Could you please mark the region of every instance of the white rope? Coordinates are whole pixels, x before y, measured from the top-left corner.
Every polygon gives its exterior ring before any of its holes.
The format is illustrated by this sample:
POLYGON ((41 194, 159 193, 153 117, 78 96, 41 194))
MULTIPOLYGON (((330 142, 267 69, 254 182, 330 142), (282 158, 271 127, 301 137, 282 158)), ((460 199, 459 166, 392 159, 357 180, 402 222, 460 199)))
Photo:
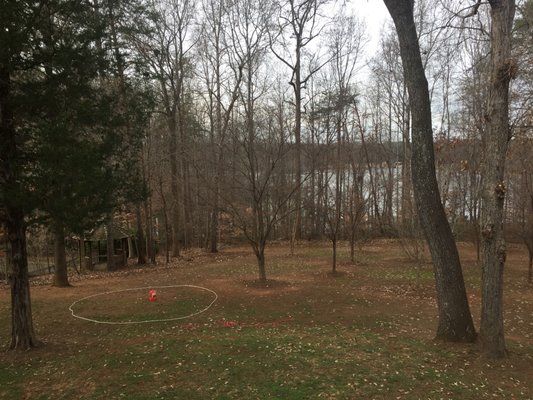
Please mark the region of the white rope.
POLYGON ((204 287, 192 285, 172 285, 168 286, 144 287, 124 289, 94 294, 75 301, 69 306, 72 316, 79 319, 100 324, 116 325, 139 324, 146 323, 165 322, 179 320, 193 317, 206 311, 215 303, 218 298, 217 293, 210 289, 204 287), (73 308, 76 304, 85 300, 99 296, 128 291, 142 290, 158 288, 164 289, 165 288, 175 288, 178 287, 185 287, 194 288, 210 292, 215 296, 214 298, 208 306, 197 312, 184 316, 165 319, 160 319, 136 321, 126 321, 118 322, 97 320, 85 317, 75 314, 73 308))

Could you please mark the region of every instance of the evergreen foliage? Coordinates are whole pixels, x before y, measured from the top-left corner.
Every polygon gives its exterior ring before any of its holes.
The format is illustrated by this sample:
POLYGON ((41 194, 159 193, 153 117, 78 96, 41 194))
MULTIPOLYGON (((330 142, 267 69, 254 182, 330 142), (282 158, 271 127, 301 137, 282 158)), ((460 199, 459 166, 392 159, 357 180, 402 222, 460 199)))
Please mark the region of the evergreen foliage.
POLYGON ((123 88, 117 78, 109 78, 116 67, 98 45, 106 42, 109 30, 103 28, 102 16, 92 3, 86 1, 58 0, 41 3, 33 2, 9 3, 12 18, 26 16, 26 21, 6 20, 19 29, 19 33, 12 39, 13 78, 16 129, 22 139, 20 148, 23 154, 21 161, 24 185, 9 194, 23 203, 27 212, 36 211, 36 220, 41 223, 65 226, 69 232, 80 234, 98 224, 118 206, 131 199, 138 200, 146 195, 137 167, 142 137, 148 119, 150 103, 142 83, 128 84, 123 88), (127 90, 126 105, 118 94, 127 90), (127 124, 131 129, 123 129, 127 124))
MULTIPOLYGON (((128 20, 129 16, 116 17, 123 8, 102 15, 97 1, 49 0, 45 1, 1 1, 0 6, 0 87, 1 143, 0 200, 2 221, 13 239, 11 244, 13 315, 12 348, 29 348, 36 343, 32 328, 25 243, 25 230, 28 223, 43 223, 54 232, 56 239, 56 285, 68 285, 64 247, 64 233, 82 233, 99 224, 119 206, 131 199, 137 201, 147 194, 138 173, 138 157, 149 112, 143 84, 130 85, 109 71, 117 68, 107 49, 112 48, 117 56, 114 60, 120 65, 121 57, 115 20, 128 20)), ((109 2, 110 11, 114 2, 109 2)))

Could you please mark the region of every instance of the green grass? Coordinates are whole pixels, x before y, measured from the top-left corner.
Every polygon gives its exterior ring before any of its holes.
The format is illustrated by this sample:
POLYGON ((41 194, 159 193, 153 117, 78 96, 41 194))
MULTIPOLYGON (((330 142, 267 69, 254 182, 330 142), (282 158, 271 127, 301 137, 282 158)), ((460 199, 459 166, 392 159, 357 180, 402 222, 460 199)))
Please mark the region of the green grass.
POLYGON ((25 375, 25 370, 17 368, 14 365, 2 362, 0 362, 0 398, 12 398, 14 399, 22 397, 22 392, 25 375))
MULTIPOLYGON (((127 352, 117 350, 104 355, 91 354, 65 360, 63 367, 64 371, 75 370, 82 374, 72 385, 65 387, 59 397, 53 395, 48 398, 74 398, 79 395, 85 398, 125 397, 131 399, 141 399, 150 397, 173 399, 178 395, 186 395, 191 399, 220 398, 304 399, 311 398, 346 398, 358 394, 368 396, 388 396, 401 390, 414 390, 425 385, 440 386, 433 391, 471 398, 468 388, 449 386, 462 380, 458 372, 423 366, 424 357, 432 355, 434 350, 432 344, 404 341, 389 341, 383 338, 360 335, 355 331, 331 328, 288 329, 282 328, 260 330, 251 329, 233 330, 206 330, 193 338, 180 335, 159 340, 153 337, 145 343, 129 347, 127 352), (99 376, 100 389, 90 393, 76 390, 75 384, 81 379, 92 381, 99 376), (407 361, 402 357, 396 357, 391 344, 413 353, 413 358, 407 361), (387 355, 388 361, 384 363, 380 356, 387 355)), ((36 369, 33 378, 43 379, 47 370, 36 369)))
MULTIPOLYGON (((66 311, 77 288, 62 292, 45 287, 33 288, 37 334, 47 342, 44 347, 21 353, 4 353, 0 359, 0 399, 188 399, 430 399, 533 399, 530 376, 533 365, 533 344, 526 339, 510 342, 511 358, 497 363, 481 359, 476 345, 443 344, 432 340, 436 323, 436 309, 427 298, 382 291, 387 284, 412 285, 414 277, 408 265, 385 264, 379 260, 334 278, 329 277, 327 259, 317 259, 317 249, 298 248, 298 257, 277 254, 270 258, 269 272, 275 280, 292 283, 268 288, 246 287, 250 275, 243 277, 234 271, 255 273, 254 257, 208 262, 153 273, 152 278, 202 284, 220 292, 218 301, 209 311, 192 319, 163 323, 120 326, 101 325, 75 319, 66 311), (238 322, 236 327, 224 327, 223 320, 238 322)), ((150 319, 168 312, 183 313, 199 309, 210 302, 210 294, 192 291, 158 292, 158 302, 150 303, 145 293, 131 293, 113 298, 92 298, 79 304, 79 312, 92 312, 102 318, 133 320, 150 319)), ((526 332, 520 328, 533 322, 526 292, 519 292, 520 306, 512 309, 522 318, 512 320, 514 332, 526 332)), ((4 289, 1 293, 0 336, 7 339, 9 332, 8 293, 4 289)), ((428 288, 432 282, 425 269, 420 279, 428 288)), ((131 285, 115 280, 124 286, 136 287, 138 282, 132 277, 131 285)), ((98 282, 94 281, 90 291, 97 292, 98 282)))
POLYGON ((433 282, 434 278, 433 271, 429 269, 421 267, 410 266, 408 267, 402 267, 395 270, 388 271, 378 270, 379 271, 373 270, 368 271, 368 275, 372 277, 377 279, 381 279, 387 281, 403 281, 406 283, 415 283, 419 282, 422 283, 433 282))
POLYGON ((192 288, 177 287, 157 289, 157 301, 149 301, 146 289, 130 290, 95 296, 79 301, 71 307, 76 315, 98 321, 113 322, 128 322, 162 320, 180 318, 199 312, 207 307, 215 299, 212 293, 192 288))

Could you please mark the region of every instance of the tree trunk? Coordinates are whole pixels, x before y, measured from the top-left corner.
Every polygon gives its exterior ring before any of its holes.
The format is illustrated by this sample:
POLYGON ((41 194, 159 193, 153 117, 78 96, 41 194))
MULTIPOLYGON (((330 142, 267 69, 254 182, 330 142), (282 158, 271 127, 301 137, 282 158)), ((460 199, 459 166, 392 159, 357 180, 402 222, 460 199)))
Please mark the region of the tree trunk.
POLYGON ((59 225, 54 227, 54 261, 55 269, 53 281, 52 285, 58 287, 69 287, 70 285, 68 279, 67 264, 65 246, 65 235, 63 226, 59 225))
POLYGON ((210 245, 210 253, 218 253, 218 220, 219 216, 218 209, 218 202, 219 204, 218 193, 219 187, 218 182, 215 182, 215 187, 213 196, 213 206, 211 211, 210 222, 210 235, 209 239, 210 245))
MULTIPOLYGON (((188 249, 191 245, 192 232, 191 213, 192 204, 190 194, 190 175, 187 150, 188 150, 187 136, 185 129, 186 126, 185 121, 185 115, 182 97, 180 95, 180 99, 178 103, 178 112, 180 143, 180 160, 182 188, 182 198, 183 228, 183 246, 188 249)), ((184 75, 182 70, 180 76, 184 75)), ((182 66, 183 62, 179 64, 182 66)), ((180 82, 180 88, 181 86, 181 80, 180 82)))
POLYGON ((482 300, 480 334, 480 339, 483 353, 491 357, 502 357, 506 355, 504 335, 503 310, 503 274, 506 255, 505 241, 503 233, 504 203, 506 191, 504 180, 505 159, 511 134, 509 126, 509 83, 516 73, 517 66, 515 60, 511 59, 511 32, 515 9, 514 0, 489 0, 491 7, 491 45, 489 97, 485 117, 487 123, 484 139, 484 162, 482 166, 483 185, 482 192, 481 249, 482 275, 482 300))
MULTIPOLYGON (((216 58, 215 75, 216 104, 215 105, 215 125, 211 127, 212 136, 211 137, 214 167, 213 176, 214 180, 213 185, 213 199, 209 225, 210 229, 209 235, 210 253, 217 253, 218 251, 219 194, 220 188, 220 180, 222 176, 221 164, 223 155, 223 147, 224 142, 223 134, 222 107, 222 91, 220 31, 217 31, 216 38, 216 44, 214 48, 216 58)), ((221 19, 217 20, 221 25, 221 19)), ((220 24, 217 28, 221 28, 220 24)))
POLYGON ((179 236, 179 197, 178 188, 177 165, 177 137, 175 116, 170 116, 168 121, 169 125, 170 143, 169 149, 170 153, 171 192, 171 218, 172 240, 172 257, 180 257, 179 236))
POLYGON ((332 241, 332 273, 334 274, 336 273, 337 261, 337 240, 336 236, 335 236, 332 241))
POLYGON ((528 267, 527 272, 527 280, 529 284, 533 283, 533 249, 528 249, 529 257, 528 267))
POLYGON ((383 225, 382 220, 380 215, 378 194, 376 180, 374 176, 373 166, 370 158, 368 148, 366 142, 364 130, 360 128, 361 146, 364 152, 366 162, 368 170, 370 190, 369 203, 371 198, 372 199, 370 207, 370 211, 374 211, 374 218, 372 218, 372 225, 374 225, 376 220, 378 221, 378 225, 380 233, 383 234, 383 225))
POLYGON ((154 243, 153 217, 151 199, 144 200, 144 206, 146 225, 147 247, 147 255, 150 261, 150 263, 155 264, 157 263, 156 258, 156 251, 154 243))
POLYGON ((116 269, 116 264, 114 258, 114 240, 112 235, 111 228, 112 225, 109 221, 106 225, 106 230, 107 234, 106 241, 107 271, 115 271, 116 269))
POLYGON ((300 240, 302 236, 302 177, 301 142, 301 89, 300 74, 299 55, 299 51, 297 51, 298 59, 295 69, 295 81, 294 85, 295 97, 295 140, 296 162, 296 183, 295 203, 296 209, 294 235, 295 240, 300 240))
POLYGON ((92 243, 93 242, 89 241, 88 244, 86 264, 86 269, 90 271, 94 270, 93 260, 92 255, 92 243))
POLYGON ((431 112, 428 85, 423 67, 413 14, 413 2, 409 0, 384 0, 387 7, 394 21, 398 35, 405 79, 408 89, 412 115, 412 171, 413 191, 419 219, 429 246, 433 262, 436 284, 439 319, 436 337, 446 341, 459 341, 470 342, 477 339, 469 307, 457 248, 440 199, 435 169, 431 112))
POLYGON ((8 62, 1 58, 0 63, 0 178, 3 185, 1 199, 4 203, 3 220, 6 231, 8 248, 6 252, 10 267, 10 275, 9 279, 11 291, 11 318, 12 324, 10 349, 25 350, 34 347, 39 344, 35 336, 33 326, 30 293, 26 244, 26 229, 23 210, 13 195, 5 199, 6 189, 11 189, 14 195, 20 194, 19 180, 18 155, 19 151, 17 145, 18 140, 13 123, 14 119, 10 98, 11 87, 10 72, 8 68, 8 62))
POLYGON ((136 213, 137 235, 137 239, 138 259, 137 264, 142 265, 146 264, 146 244, 145 237, 142 225, 142 220, 140 206, 138 203, 136 206, 136 213))
POLYGON ((355 264, 355 227, 352 226, 351 228, 350 235, 350 260, 352 264, 355 264))
POLYGON ((9 244, 8 237, 6 232, 6 228, 2 225, 0 225, 3 229, 4 233, 4 238, 3 244, 6 251, 4 253, 4 273, 5 285, 9 284, 8 273, 9 275, 8 271, 10 270, 9 265, 9 260, 8 253, 7 249, 9 248, 9 244))
MULTIPOLYGON (((219 196, 221 173, 220 169, 221 167, 222 153, 221 155, 222 150, 216 140, 221 140, 222 133, 221 118, 221 104, 217 102, 216 111, 216 132, 217 138, 212 135, 212 155, 214 162, 214 166, 212 186, 212 201, 209 219, 208 245, 211 253, 218 253, 218 236, 219 200, 219 196)), ((217 84, 218 96, 220 93, 220 83, 217 84)))
POLYGON ((25 229, 24 219, 21 210, 13 209, 7 209, 6 227, 8 238, 8 258, 10 262, 11 270, 10 278, 11 292, 11 309, 12 325, 10 349, 19 350, 25 350, 36 346, 40 343, 36 340, 33 327, 27 259, 25 229))
POLYGON ((168 219, 166 200, 164 193, 163 186, 162 176, 160 174, 159 179, 159 186, 161 198, 162 206, 163 217, 163 221, 165 233, 165 254, 166 264, 168 264, 170 260, 170 245, 169 247, 170 233, 171 235, 168 219))
POLYGON ((85 240, 83 236, 78 240, 80 259, 80 273, 85 275, 86 271, 86 265, 85 261, 86 255, 85 240))
POLYGON ((402 159, 401 193, 402 200, 401 201, 401 225, 404 227, 409 224, 413 217, 411 195, 411 174, 410 170, 411 158, 410 129, 410 107, 406 105, 406 115, 404 117, 404 128, 402 134, 403 137, 402 142, 403 146, 402 159))
POLYGON ((342 138, 341 123, 342 117, 339 115, 336 122, 336 137, 337 141, 336 146, 335 175, 335 209, 334 220, 331 227, 332 233, 332 245, 333 249, 332 270, 333 275, 336 271, 337 263, 337 243, 339 234, 341 219, 342 184, 341 179, 341 154, 342 138))
POLYGON ((264 253, 265 249, 264 246, 259 245, 257 249, 255 250, 256 260, 257 258, 259 277, 259 281, 263 283, 267 281, 266 270, 265 254, 264 253))

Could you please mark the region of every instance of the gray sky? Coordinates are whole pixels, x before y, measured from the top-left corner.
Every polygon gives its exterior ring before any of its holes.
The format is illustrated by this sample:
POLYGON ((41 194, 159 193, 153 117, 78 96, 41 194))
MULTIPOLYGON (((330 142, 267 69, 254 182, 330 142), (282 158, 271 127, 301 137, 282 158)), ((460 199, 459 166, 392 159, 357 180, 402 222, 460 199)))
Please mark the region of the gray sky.
POLYGON ((381 31, 387 21, 392 21, 387 9, 384 4, 383 0, 352 0, 347 2, 347 6, 352 10, 354 14, 364 20, 366 25, 366 30, 369 40, 368 44, 364 47, 364 53, 361 59, 362 67, 358 75, 360 83, 367 80, 370 73, 369 69, 366 65, 375 54, 376 48, 377 48, 381 31))
POLYGON ((368 47, 370 49, 374 48, 379 39, 379 34, 385 22, 390 19, 388 12, 382 0, 352 0, 349 4, 353 9, 356 15, 361 16, 366 21, 367 29, 371 42, 368 47))

